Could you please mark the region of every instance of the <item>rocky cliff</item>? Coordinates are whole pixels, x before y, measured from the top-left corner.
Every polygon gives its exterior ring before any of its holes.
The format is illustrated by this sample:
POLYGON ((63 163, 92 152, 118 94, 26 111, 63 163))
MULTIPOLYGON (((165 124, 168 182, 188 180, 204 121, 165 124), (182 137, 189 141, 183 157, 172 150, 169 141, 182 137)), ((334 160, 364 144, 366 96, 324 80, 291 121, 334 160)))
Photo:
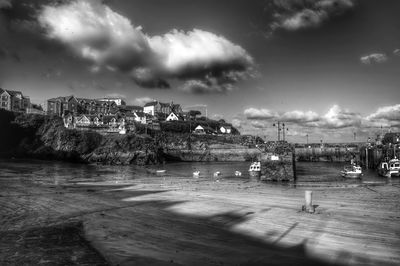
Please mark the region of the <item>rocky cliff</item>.
POLYGON ((162 156, 152 137, 132 134, 122 135, 101 135, 95 132, 89 131, 68 130, 64 128, 62 120, 57 117, 49 117, 37 115, 17 114, 0 110, 0 123, 2 128, 0 142, 0 155, 4 157, 30 157, 44 159, 66 160, 70 161, 109 164, 134 164, 141 165, 157 163, 162 160, 162 156))
POLYGON ((124 135, 114 134, 104 135, 91 131, 72 130, 64 128, 61 118, 36 115, 17 114, 0 110, 0 121, 3 135, 0 141, 0 155, 4 157, 30 157, 46 159, 53 159, 106 164, 132 164, 143 165, 160 163, 166 160, 175 161, 248 161, 256 159, 262 152, 255 147, 259 140, 251 136, 229 135, 225 136, 209 135, 197 135, 185 133, 178 133, 154 131, 149 135, 132 133, 124 135))

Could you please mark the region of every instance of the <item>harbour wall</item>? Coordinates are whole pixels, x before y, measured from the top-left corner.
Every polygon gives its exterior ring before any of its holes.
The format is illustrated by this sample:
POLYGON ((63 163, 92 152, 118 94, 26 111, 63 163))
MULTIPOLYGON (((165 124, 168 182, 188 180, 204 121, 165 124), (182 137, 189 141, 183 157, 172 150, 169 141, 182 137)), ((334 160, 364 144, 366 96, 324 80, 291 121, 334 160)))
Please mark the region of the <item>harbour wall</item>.
POLYGON ((399 158, 400 156, 400 150, 399 148, 395 149, 394 150, 393 145, 388 146, 390 145, 385 146, 381 145, 383 146, 374 146, 376 147, 366 146, 360 147, 359 152, 360 150, 360 161, 362 166, 366 168, 373 169, 378 168, 381 161, 384 160, 390 159, 395 157, 399 158))
POLYGON ((261 180, 270 181, 280 181, 291 182, 296 179, 296 167, 295 156, 293 152, 286 152, 283 154, 277 155, 278 159, 276 161, 276 155, 272 153, 263 153, 260 158, 261 164, 261 180))
POLYGON ((164 149, 164 154, 167 160, 173 161, 192 162, 199 162, 234 161, 248 161, 257 160, 262 154, 260 150, 253 148, 209 148, 207 149, 164 149))
POLYGON ((295 157, 296 161, 317 162, 349 162, 353 159, 360 162, 360 149, 357 147, 311 147, 299 148, 295 147, 295 157))

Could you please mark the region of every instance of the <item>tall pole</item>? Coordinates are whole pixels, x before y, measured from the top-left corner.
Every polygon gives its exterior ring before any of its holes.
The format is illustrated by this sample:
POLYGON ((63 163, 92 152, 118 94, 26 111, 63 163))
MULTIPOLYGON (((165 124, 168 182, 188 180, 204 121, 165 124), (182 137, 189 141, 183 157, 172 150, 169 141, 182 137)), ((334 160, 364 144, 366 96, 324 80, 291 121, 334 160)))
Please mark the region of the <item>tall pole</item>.
POLYGON ((286 124, 282 123, 283 127, 283 132, 282 133, 283 137, 283 141, 285 141, 285 125, 286 124))
POLYGON ((280 123, 278 120, 277 124, 277 128, 278 138, 278 143, 280 140, 280 123))
POLYGON ((309 140, 309 136, 310 135, 306 134, 307 144, 308 146, 309 140))

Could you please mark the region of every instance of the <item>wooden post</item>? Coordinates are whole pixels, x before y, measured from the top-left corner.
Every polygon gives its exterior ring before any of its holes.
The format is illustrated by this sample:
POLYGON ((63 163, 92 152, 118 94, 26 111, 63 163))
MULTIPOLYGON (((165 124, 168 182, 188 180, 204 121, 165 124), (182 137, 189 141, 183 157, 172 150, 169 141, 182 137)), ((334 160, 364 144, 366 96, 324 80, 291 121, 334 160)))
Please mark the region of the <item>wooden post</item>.
POLYGON ((305 211, 310 213, 314 213, 315 210, 312 203, 312 193, 314 192, 306 190, 308 191, 305 191, 305 211))

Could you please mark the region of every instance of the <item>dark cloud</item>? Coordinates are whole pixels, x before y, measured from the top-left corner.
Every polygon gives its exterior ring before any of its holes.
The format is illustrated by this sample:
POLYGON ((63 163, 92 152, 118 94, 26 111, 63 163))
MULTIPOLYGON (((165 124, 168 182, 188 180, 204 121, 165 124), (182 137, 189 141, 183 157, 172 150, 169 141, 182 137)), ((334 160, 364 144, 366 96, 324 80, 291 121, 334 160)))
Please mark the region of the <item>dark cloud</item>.
POLYGON ((77 0, 67 4, 57 5, 45 5, 39 15, 40 25, 45 29, 49 38, 56 40, 73 50, 77 55, 90 61, 95 65, 94 69, 105 68, 112 71, 119 71, 128 74, 138 85, 148 88, 170 88, 169 81, 175 79, 186 82, 183 87, 185 91, 196 93, 223 93, 231 90, 233 84, 246 77, 251 77, 254 63, 252 58, 243 48, 216 34, 197 29, 186 32, 180 31, 175 29, 163 35, 151 36, 144 34, 141 27, 134 27, 130 20, 115 12, 105 5, 98 1, 87 1, 77 0))
POLYGON ((12 7, 12 1, 10 0, 0 0, 0 9, 7 9, 12 7))

